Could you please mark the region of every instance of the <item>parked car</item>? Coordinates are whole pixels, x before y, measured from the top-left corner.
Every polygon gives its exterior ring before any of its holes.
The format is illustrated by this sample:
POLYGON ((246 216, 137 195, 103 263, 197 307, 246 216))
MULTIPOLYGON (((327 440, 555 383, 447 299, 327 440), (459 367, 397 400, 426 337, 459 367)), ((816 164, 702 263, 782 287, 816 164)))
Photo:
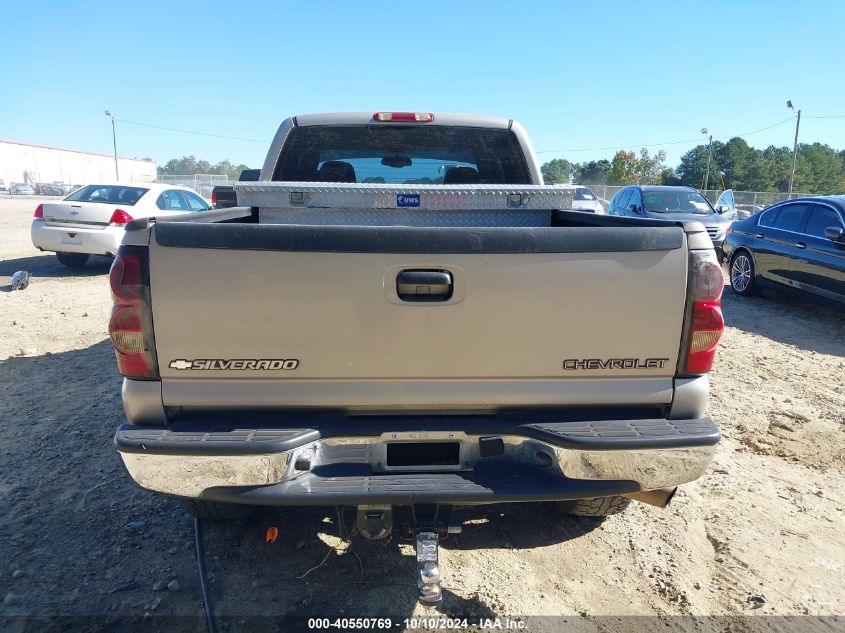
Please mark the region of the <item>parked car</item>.
POLYGON ((597 197, 589 188, 582 185, 572 185, 573 197, 572 210, 601 214, 605 214, 605 208, 597 197))
POLYGON ((96 184, 88 185, 67 196, 61 201, 40 203, 35 211, 31 228, 31 240, 38 250, 56 252, 59 261, 69 267, 76 268, 84 265, 92 254, 115 256, 123 237, 125 225, 133 219, 157 216, 169 216, 209 210, 209 206, 201 197, 186 187, 151 183, 129 183, 125 184, 96 184))
POLYGON ((740 212, 735 202, 735 197, 732 189, 728 189, 721 193, 714 207, 716 211, 723 218, 732 222, 740 218, 740 212))
POLYGON ((34 195, 35 192, 31 186, 25 183, 11 183, 9 189, 9 193, 12 195, 34 195))
POLYGON ((745 219, 749 217, 755 213, 765 208, 765 205, 743 204, 737 204, 736 206, 738 214, 737 215, 737 219, 745 219))
POLYGON ((845 196, 822 196, 810 198, 797 198, 773 205, 744 220, 736 221, 730 228, 724 245, 725 255, 729 258, 730 282, 734 292, 743 296, 754 294, 757 290, 767 284, 796 289, 820 297, 845 304, 845 196))
POLYGON ((34 190, 36 195, 57 196, 65 195, 69 193, 69 189, 63 182, 54 182, 52 183, 36 183, 34 190))
MULTIPOLYGON (((728 202, 719 202, 728 217, 719 213, 701 193, 691 187, 647 185, 649 186, 625 186, 612 198, 607 215, 674 220, 675 221, 699 221, 703 223, 721 262, 723 256, 722 250, 726 232, 732 221, 728 202)), ((730 197, 733 201, 732 191, 728 190, 730 197)), ((737 212, 733 206, 733 217, 737 212)))
MULTIPOLYGON (((235 190, 233 185, 218 185, 213 188, 211 195, 211 205, 217 209, 237 206, 237 199, 235 190)), ((241 182, 259 181, 262 169, 246 169, 241 171, 238 181, 241 182)))

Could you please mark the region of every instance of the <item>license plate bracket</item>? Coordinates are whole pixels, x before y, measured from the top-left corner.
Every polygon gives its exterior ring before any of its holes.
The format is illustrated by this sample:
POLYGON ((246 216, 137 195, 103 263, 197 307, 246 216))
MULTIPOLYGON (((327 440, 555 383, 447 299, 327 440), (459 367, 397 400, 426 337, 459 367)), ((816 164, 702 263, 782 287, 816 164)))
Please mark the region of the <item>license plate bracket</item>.
POLYGON ((442 466, 453 466, 457 467, 460 463, 460 442, 454 441, 427 441, 423 442, 388 442, 387 447, 386 466, 391 467, 419 467, 442 466))

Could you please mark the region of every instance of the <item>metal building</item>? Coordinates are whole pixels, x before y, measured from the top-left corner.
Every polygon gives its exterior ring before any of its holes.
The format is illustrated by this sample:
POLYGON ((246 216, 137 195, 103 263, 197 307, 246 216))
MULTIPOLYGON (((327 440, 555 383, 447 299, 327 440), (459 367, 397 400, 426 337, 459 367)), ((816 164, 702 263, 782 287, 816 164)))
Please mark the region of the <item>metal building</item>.
MULTIPOLYGON (((93 153, 72 149, 68 149, 0 140, 0 179, 4 180, 7 186, 13 181, 27 184, 61 182, 71 185, 83 185, 98 182, 111 182, 115 180, 115 160, 113 155, 93 153)), ((156 163, 152 160, 118 157, 117 164, 120 180, 150 182, 155 181, 157 174, 156 163)))

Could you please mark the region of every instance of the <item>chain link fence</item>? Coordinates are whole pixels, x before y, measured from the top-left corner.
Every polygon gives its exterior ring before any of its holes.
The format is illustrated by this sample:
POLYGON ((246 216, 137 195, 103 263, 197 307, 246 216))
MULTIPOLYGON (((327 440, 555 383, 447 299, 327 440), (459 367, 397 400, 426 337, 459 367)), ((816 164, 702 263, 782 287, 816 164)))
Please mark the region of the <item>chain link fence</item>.
MULTIPOLYGON (((789 194, 777 192, 764 192, 740 191, 734 190, 736 208, 749 213, 753 213, 767 206, 790 198, 789 194)), ((595 185, 585 184, 598 198, 609 202, 623 186, 595 185)), ((714 205, 724 190, 699 190, 714 205)), ((813 196, 818 194, 797 193, 793 191, 792 198, 813 196)))
MULTIPOLYGON (((821 194, 798 193, 794 192, 791 196, 787 193, 771 192, 735 191, 734 192, 735 202, 738 207, 753 207, 758 210, 770 205, 790 198, 809 197, 821 194)), ((703 190, 702 192, 713 205, 724 190, 703 190)))
POLYGON ((191 188, 204 198, 210 199, 212 190, 215 186, 222 185, 230 185, 233 181, 227 175, 209 174, 195 174, 191 175, 159 175, 158 182, 167 184, 187 186, 191 188))

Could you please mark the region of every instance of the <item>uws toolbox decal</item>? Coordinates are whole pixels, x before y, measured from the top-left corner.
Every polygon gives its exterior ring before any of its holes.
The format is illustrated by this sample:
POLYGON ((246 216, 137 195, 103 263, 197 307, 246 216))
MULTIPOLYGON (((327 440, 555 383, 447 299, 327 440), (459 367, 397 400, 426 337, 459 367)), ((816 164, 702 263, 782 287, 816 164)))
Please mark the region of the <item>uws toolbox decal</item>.
POLYGON ((213 370, 226 371, 249 370, 295 370, 299 363, 299 359, 198 359, 194 360, 180 359, 174 359, 169 364, 169 368, 179 370, 213 370))
POLYGON ((420 194, 397 194, 396 203, 397 207, 420 207, 420 194))

